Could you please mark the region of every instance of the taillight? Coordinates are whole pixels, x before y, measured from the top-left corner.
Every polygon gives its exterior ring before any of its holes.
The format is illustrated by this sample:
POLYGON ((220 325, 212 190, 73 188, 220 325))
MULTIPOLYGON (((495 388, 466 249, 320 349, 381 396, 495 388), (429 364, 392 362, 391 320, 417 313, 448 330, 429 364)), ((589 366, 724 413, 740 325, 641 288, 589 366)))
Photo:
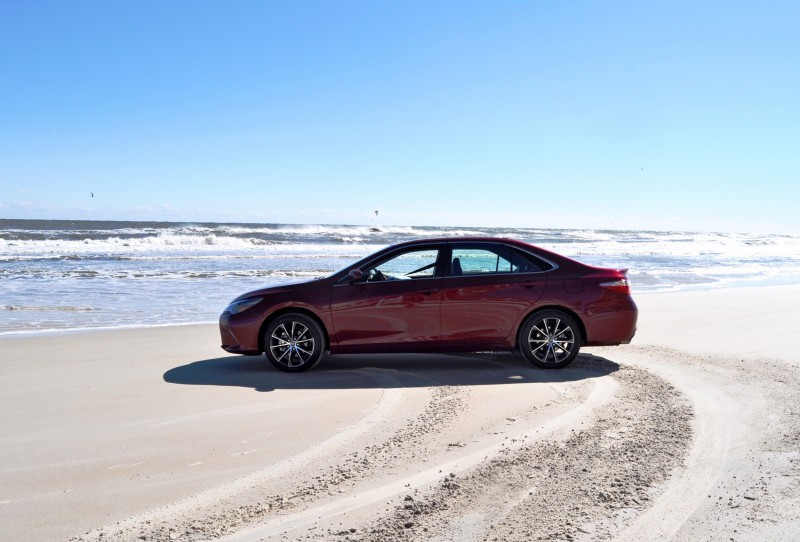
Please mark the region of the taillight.
POLYGON ((623 278, 618 280, 607 282, 601 283, 599 286, 618 293, 630 294, 630 286, 627 278, 623 278))

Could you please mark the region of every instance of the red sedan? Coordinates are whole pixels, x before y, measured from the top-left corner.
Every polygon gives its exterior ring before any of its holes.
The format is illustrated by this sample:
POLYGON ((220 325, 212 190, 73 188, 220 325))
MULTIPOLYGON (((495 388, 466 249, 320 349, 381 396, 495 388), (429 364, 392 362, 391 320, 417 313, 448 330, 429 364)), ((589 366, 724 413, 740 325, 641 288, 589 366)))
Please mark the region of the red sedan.
POLYGON ((637 308, 631 296, 626 271, 593 267, 516 240, 489 238, 450 238, 413 241, 390 246, 327 277, 308 282, 261 289, 237 297, 220 316, 222 348, 231 353, 264 354, 280 370, 294 372, 310 369, 324 354, 361 353, 471 351, 520 351, 535 367, 562 368, 574 360, 582 346, 616 345, 630 342, 636 330, 637 308))

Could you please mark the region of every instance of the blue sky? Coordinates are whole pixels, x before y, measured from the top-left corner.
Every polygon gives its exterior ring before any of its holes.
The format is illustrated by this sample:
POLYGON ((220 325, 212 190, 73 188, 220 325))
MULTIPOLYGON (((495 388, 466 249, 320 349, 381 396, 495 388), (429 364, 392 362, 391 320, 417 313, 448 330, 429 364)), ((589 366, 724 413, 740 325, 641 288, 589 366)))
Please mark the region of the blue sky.
POLYGON ((800 2, 177 2, 36 2, 0 2, 0 218, 37 218, 371 224, 376 208, 382 224, 737 231, 800 233, 800 2))

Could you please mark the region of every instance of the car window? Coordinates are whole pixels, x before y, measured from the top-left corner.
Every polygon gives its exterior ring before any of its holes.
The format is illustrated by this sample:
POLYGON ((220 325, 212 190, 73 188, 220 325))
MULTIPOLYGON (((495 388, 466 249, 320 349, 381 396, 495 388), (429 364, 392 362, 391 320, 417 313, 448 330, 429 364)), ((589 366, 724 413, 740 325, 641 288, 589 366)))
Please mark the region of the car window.
POLYGON ((484 249, 468 248, 453 248, 452 253, 453 275, 471 275, 482 274, 505 273, 511 272, 512 268, 510 259, 505 258, 497 252, 484 249))
POLYGON ((435 249, 423 249, 425 250, 408 251, 391 257, 373 266, 365 272, 366 282, 373 282, 387 280, 406 280, 422 278, 430 278, 435 276, 436 267, 439 251, 435 249))
POLYGON ((507 246, 501 245, 494 245, 490 246, 456 246, 452 247, 451 268, 453 276, 507 273, 524 273, 544 271, 552 267, 532 256, 507 246))
POLYGON ((553 268, 553 265, 530 254, 514 249, 511 256, 512 266, 512 272, 519 273, 540 272, 549 270, 553 268))

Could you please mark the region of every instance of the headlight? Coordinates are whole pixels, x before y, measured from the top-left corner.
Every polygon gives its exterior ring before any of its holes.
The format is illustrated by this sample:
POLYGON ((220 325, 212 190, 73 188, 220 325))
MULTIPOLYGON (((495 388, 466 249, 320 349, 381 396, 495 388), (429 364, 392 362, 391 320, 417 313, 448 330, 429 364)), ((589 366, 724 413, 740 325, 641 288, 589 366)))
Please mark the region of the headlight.
POLYGON ((227 306, 224 311, 225 313, 236 314, 244 311, 259 303, 263 299, 259 297, 254 298, 249 298, 233 302, 227 306))

